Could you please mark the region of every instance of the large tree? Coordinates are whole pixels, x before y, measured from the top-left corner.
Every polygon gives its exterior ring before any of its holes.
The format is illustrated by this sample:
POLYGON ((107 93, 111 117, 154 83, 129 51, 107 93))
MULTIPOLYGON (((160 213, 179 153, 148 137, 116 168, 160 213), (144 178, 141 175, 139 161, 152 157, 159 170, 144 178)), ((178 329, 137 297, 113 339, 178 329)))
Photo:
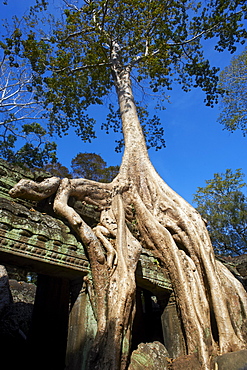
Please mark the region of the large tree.
POLYGON ((247 132, 247 98, 246 94, 247 88, 247 47, 240 55, 239 55, 232 58, 230 65, 223 69, 220 75, 220 84, 222 88, 225 92, 225 94, 221 101, 221 113, 219 117, 219 122, 224 125, 226 129, 232 132, 238 129, 242 131, 243 135, 245 136, 247 132))
MULTIPOLYGON (((202 39, 214 38, 216 49, 234 51, 234 44, 247 34, 241 25, 243 1, 210 1, 205 4, 188 1, 134 0, 123 1, 101 0, 86 0, 75 3, 66 2, 62 20, 54 24, 51 36, 40 36, 32 29, 26 37, 20 37, 24 57, 29 58, 36 77, 35 82, 39 92, 39 97, 50 110, 50 129, 59 133, 67 130, 70 125, 75 126, 79 135, 86 139, 93 134, 93 121, 88 118, 86 110, 90 105, 103 103, 106 97, 115 90, 119 111, 113 118, 112 126, 117 125, 114 117, 120 116, 124 142, 124 152, 119 172, 111 183, 101 183, 84 179, 59 179, 54 177, 39 184, 23 180, 10 192, 13 197, 24 197, 40 200, 55 192, 54 211, 67 220, 81 239, 87 251, 92 271, 92 281, 86 278, 97 322, 97 332, 88 361, 88 369, 126 369, 129 357, 132 325, 135 312, 135 271, 142 248, 149 248, 167 270, 172 283, 183 328, 188 354, 197 353, 203 369, 209 369, 211 355, 246 348, 245 334, 245 319, 247 315, 247 303, 246 294, 241 285, 222 264, 216 261, 205 223, 197 211, 171 189, 158 175, 149 159, 145 138, 149 124, 142 128, 138 115, 140 108, 133 97, 132 82, 147 85, 154 93, 170 88, 173 80, 178 81, 185 90, 198 85, 206 92, 206 104, 212 105, 217 96, 217 69, 210 66, 203 56, 202 39), (93 230, 68 203, 70 195, 97 206, 101 211, 100 222, 93 230), (127 226, 134 222, 137 226, 134 231, 127 226)), ((155 118, 150 121, 154 139, 161 134, 155 118)))
POLYGON ((247 252, 247 199, 242 190, 246 185, 243 181, 243 174, 240 169, 239 169, 234 172, 228 168, 225 173, 215 173, 214 178, 210 180, 206 180, 206 187, 199 187, 194 197, 194 201, 197 209, 203 218, 207 219, 208 228, 212 243, 216 253, 219 254, 236 256, 247 252))

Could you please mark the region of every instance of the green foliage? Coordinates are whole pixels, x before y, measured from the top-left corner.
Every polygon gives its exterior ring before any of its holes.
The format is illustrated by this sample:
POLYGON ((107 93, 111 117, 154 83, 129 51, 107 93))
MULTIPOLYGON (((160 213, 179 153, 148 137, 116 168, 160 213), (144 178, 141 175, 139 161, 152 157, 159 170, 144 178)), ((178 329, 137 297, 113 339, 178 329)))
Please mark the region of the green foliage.
POLYGON ((57 162, 55 163, 49 163, 44 166, 44 169, 49 172, 52 176, 54 176, 62 178, 72 178, 72 176, 69 171, 67 167, 63 166, 61 163, 57 162))
POLYGON ((240 169, 239 169, 234 172, 228 168, 225 173, 218 173, 214 174, 214 178, 210 180, 206 180, 206 187, 199 187, 194 197, 194 201, 197 205, 197 209, 203 218, 207 220, 209 233, 216 253, 226 255, 238 255, 247 252, 247 198, 242 190, 247 186, 243 181, 243 174, 240 169))
POLYGON ((18 27, 13 33, 11 38, 6 38, 5 43, 0 43, 0 57, 2 52, 2 59, 0 62, 0 155, 7 160, 13 163, 24 164, 30 167, 42 167, 45 163, 56 160, 56 145, 49 137, 41 119, 45 117, 45 112, 39 104, 36 98, 35 88, 32 84, 32 75, 31 71, 25 63, 17 56, 21 48, 20 38, 22 34, 18 27), (41 123, 36 123, 37 119, 41 123))
POLYGON ((80 177, 85 178, 96 181, 103 182, 111 182, 116 175, 117 175, 119 170, 119 166, 114 166, 106 167, 106 163, 99 154, 92 153, 79 153, 74 159, 73 157, 71 164, 73 177, 80 177))
POLYGON ((220 82, 221 86, 225 91, 225 95, 222 100, 221 105, 221 113, 219 117, 219 122, 224 125, 226 129, 232 132, 238 129, 242 130, 244 137, 247 133, 247 47, 239 56, 232 58, 230 65, 223 70, 220 75, 220 82))
POLYGON ((60 162, 46 164, 43 168, 47 171, 51 173, 51 175, 56 176, 62 178, 81 178, 85 178, 96 181, 103 182, 111 182, 115 178, 119 171, 119 166, 111 166, 107 167, 105 162, 100 155, 93 153, 78 153, 75 158, 72 159, 71 164, 72 171, 71 174, 67 167, 63 166, 60 162))
POLYGON ((43 167, 46 163, 51 162, 56 162, 56 150, 57 146, 55 142, 46 141, 46 132, 40 124, 34 122, 30 124, 25 124, 18 130, 13 124, 5 126, 3 132, 0 132, 0 153, 1 157, 5 159, 11 163, 20 165, 21 166, 25 165, 30 168, 43 167), (16 149, 16 143, 19 137, 22 143, 25 138, 25 144, 18 149, 16 149))
MULTIPOLYGON (((158 150, 165 146, 164 134, 164 130, 162 126, 159 118, 155 115, 151 118, 149 118, 147 107, 140 106, 137 102, 136 106, 138 114, 143 131, 145 137, 147 142, 148 149, 152 147, 158 150)), ((106 118, 106 123, 101 124, 101 128, 106 131, 108 135, 111 129, 115 133, 121 130, 121 118, 120 114, 119 109, 116 110, 112 104, 109 104, 109 112, 106 118)), ((117 153, 121 151, 124 145, 123 137, 122 139, 116 141, 117 145, 115 149, 117 153)))
MULTIPOLYGON (((35 94, 35 99, 46 108, 45 117, 48 123, 48 132, 60 136, 67 133, 71 125, 85 142, 95 137, 94 119, 88 116, 87 110, 91 105, 104 104, 106 99, 113 91, 117 73, 127 69, 131 71, 133 81, 149 87, 149 92, 162 94, 164 90, 171 89, 173 81, 178 82, 185 91, 195 87, 201 87, 205 92, 207 105, 211 106, 216 102, 221 91, 218 87, 217 69, 211 67, 208 61, 204 58, 202 40, 211 38, 215 39, 215 48, 220 51, 227 48, 231 52, 235 51, 235 44, 244 40, 247 33, 241 22, 245 11, 245 2, 240 0, 211 0, 206 2, 150 0, 93 0, 81 1, 77 8, 77 2, 63 2, 62 16, 56 19, 48 14, 49 4, 44 1, 37 1, 26 20, 26 30, 16 27, 11 37, 6 37, 2 43, 5 55, 9 55, 16 67, 19 59, 28 60, 33 73, 31 86, 35 94), (45 9, 46 20, 41 17, 41 9, 45 9)), ((158 117, 146 121, 144 131, 151 134, 151 143, 158 148, 164 145, 164 140, 157 140, 163 133, 158 124, 158 117)))
POLYGON ((102 178, 98 181, 103 182, 111 182, 117 175, 119 171, 119 166, 110 166, 103 169, 102 178))

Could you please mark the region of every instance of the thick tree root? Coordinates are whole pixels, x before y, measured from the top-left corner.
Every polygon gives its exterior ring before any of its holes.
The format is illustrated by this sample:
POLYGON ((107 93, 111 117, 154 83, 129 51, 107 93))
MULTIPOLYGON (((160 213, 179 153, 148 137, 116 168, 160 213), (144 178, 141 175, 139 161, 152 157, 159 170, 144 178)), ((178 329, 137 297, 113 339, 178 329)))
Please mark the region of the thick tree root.
POLYGON ((169 272, 175 293, 178 307, 179 307, 186 336, 186 342, 189 354, 198 351, 200 360, 204 369, 210 369, 210 354, 229 352, 246 348, 245 331, 243 324, 246 320, 247 308, 247 297, 243 287, 223 265, 215 260, 213 250, 204 222, 198 213, 175 193, 151 170, 149 174, 147 187, 150 192, 150 199, 147 205, 143 202, 143 197, 140 190, 136 190, 134 200, 139 229, 148 247, 154 251, 164 264, 169 272), (154 195, 156 199, 155 203, 151 200, 154 195), (156 204, 153 210, 150 204, 156 204), (152 175, 154 181, 149 183, 152 175), (212 319, 216 324, 214 329, 212 319))
POLYGON ((19 198, 31 200, 39 201, 46 198, 50 196, 56 192, 60 184, 61 179, 57 177, 52 177, 45 180, 40 183, 37 183, 31 180, 27 180, 23 179, 18 182, 10 191, 9 194, 14 198, 19 198))
POLYGON ((141 251, 141 245, 132 235, 126 225, 124 203, 121 195, 127 187, 117 184, 103 184, 83 179, 75 179, 75 180, 51 178, 50 181, 45 181, 38 183, 23 180, 17 184, 11 192, 11 196, 26 198, 34 200, 41 200, 51 195, 52 192, 56 192, 53 209, 58 215, 66 219, 81 239, 87 251, 92 271, 92 283, 87 277, 85 278, 97 323, 97 331, 93 346, 88 361, 88 368, 104 370, 126 369, 129 356, 129 351, 131 343, 131 330, 135 309, 135 270, 141 251), (100 224, 93 229, 85 223, 81 217, 68 203, 70 196, 95 205, 102 210, 100 224))
POLYGON ((66 219, 81 239, 87 251, 92 271, 92 282, 87 281, 98 328, 88 363, 88 368, 98 370, 127 369, 131 337, 131 329, 135 312, 135 271, 142 247, 140 241, 144 247, 152 250, 165 266, 172 282, 178 308, 181 314, 188 354, 197 352, 203 369, 210 370, 210 355, 246 348, 246 334, 247 302, 246 293, 241 285, 225 267, 215 259, 211 243, 204 222, 198 213, 163 182, 145 157, 144 163, 133 160, 136 165, 129 169, 123 160, 123 166, 118 177, 110 184, 103 184, 83 179, 72 180, 52 178, 39 184, 23 180, 11 190, 11 196, 39 200, 45 198, 56 192, 54 203, 54 211, 60 216, 66 219), (100 223, 92 229, 68 203, 70 196, 97 206, 101 211, 100 223), (132 234, 127 226, 126 218, 138 222, 138 239, 132 234))

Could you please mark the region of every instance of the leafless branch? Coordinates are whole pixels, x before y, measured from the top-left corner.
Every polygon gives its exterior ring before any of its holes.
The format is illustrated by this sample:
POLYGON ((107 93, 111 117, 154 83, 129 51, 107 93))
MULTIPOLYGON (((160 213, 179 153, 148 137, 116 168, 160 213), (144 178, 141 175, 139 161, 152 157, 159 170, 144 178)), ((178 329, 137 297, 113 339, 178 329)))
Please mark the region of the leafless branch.
POLYGON ((52 70, 52 72, 59 73, 63 72, 67 70, 69 74, 72 74, 79 71, 92 68, 104 66, 111 66, 111 63, 109 62, 103 62, 99 63, 89 64, 78 67, 71 69, 70 67, 66 67, 62 69, 56 69, 52 70))
POLYGON ((32 77, 31 73, 27 68, 21 67, 17 69, 10 67, 6 59, 5 62, 0 65, 0 125, 9 124, 14 122, 18 122, 26 120, 36 120, 42 117, 43 110, 35 98, 35 91, 29 90, 28 87, 32 82, 32 77))

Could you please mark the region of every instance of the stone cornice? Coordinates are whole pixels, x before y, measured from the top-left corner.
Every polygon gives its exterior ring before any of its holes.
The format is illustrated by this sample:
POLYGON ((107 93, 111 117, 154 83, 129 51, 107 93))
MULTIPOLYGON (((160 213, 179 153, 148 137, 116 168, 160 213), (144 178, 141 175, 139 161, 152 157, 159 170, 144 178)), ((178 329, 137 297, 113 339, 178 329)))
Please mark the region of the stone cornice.
MULTIPOLYGON (((9 164, 5 161, 0 159, 0 263, 6 263, 25 267, 32 271, 49 275, 62 276, 72 279, 82 276, 90 272, 90 266, 82 244, 68 225, 54 214, 52 208, 52 200, 48 199, 39 203, 16 198, 14 200, 9 196, 8 192, 17 182, 23 178, 39 181, 51 176, 48 172, 36 171, 32 172, 9 164)), ((171 291, 171 285, 169 279, 164 276, 164 271, 150 251, 143 250, 138 264, 136 276, 137 284, 141 287, 149 290, 156 294, 164 290, 171 291)), ((100 213, 95 207, 87 205, 74 199, 70 199, 71 204, 87 223, 93 226, 99 222, 100 213)))

